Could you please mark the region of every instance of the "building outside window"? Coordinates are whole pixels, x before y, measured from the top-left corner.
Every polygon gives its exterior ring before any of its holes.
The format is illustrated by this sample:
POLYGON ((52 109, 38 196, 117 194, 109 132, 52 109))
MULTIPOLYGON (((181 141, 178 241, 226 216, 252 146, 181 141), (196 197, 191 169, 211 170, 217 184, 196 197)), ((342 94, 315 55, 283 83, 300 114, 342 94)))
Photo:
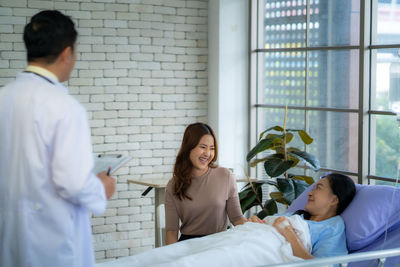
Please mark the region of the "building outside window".
MULTIPOLYGON (((286 105, 288 109, 287 127, 304 129, 316 140, 307 150, 318 157, 322 167, 321 172, 338 171, 347 174, 360 183, 393 183, 396 177, 400 156, 400 132, 394 111, 398 104, 400 112, 400 4, 398 0, 361 1, 357 0, 295 0, 291 1, 253 0, 251 4, 251 98, 251 119, 251 145, 256 144, 258 134, 269 127, 282 124, 286 105)), ((315 177, 319 176, 301 165, 296 171, 300 174, 304 172, 315 177)), ((260 165, 255 176, 266 176, 260 165)))

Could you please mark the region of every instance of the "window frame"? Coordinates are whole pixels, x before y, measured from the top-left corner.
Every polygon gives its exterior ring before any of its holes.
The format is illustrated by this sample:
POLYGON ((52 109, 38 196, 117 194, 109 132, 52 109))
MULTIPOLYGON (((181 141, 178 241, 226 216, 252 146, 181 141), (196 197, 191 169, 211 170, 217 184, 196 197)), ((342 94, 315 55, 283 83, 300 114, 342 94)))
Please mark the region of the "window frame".
MULTIPOLYGON (((357 172, 351 172, 344 170, 321 168, 321 171, 333 171, 357 177, 357 182, 361 184, 373 184, 377 180, 389 182, 395 182, 396 178, 371 175, 371 139, 372 130, 371 127, 371 117, 375 115, 396 116, 395 112, 375 110, 371 109, 372 93, 373 86, 375 86, 373 74, 376 65, 371 51, 375 50, 391 48, 400 48, 400 44, 376 45, 372 44, 376 33, 372 31, 371 25, 377 20, 374 16, 377 12, 372 12, 373 8, 378 5, 378 0, 360 0, 360 28, 359 45, 329 46, 309 47, 310 0, 306 0, 307 4, 307 11, 306 20, 307 24, 306 35, 306 47, 296 48, 260 48, 259 40, 258 36, 263 36, 263 27, 258 27, 258 25, 263 25, 262 0, 249 0, 250 8, 249 25, 250 29, 249 42, 249 124, 249 149, 253 147, 257 142, 257 137, 258 109, 263 108, 274 108, 285 109, 284 105, 264 104, 257 104, 257 98, 258 88, 263 79, 262 68, 257 65, 261 63, 257 58, 264 53, 269 52, 317 51, 338 50, 349 50, 356 49, 359 53, 359 101, 357 109, 330 108, 326 107, 289 106, 288 109, 296 109, 308 111, 314 110, 323 111, 353 113, 358 114, 358 146, 357 153, 358 157, 357 172)), ((305 79, 306 89, 308 86, 308 53, 306 53, 306 74, 305 79)), ((256 176, 256 170, 250 169, 250 175, 256 176)), ((305 116, 305 127, 308 128, 307 116, 305 116)), ((305 97, 307 101, 307 91, 305 97)))

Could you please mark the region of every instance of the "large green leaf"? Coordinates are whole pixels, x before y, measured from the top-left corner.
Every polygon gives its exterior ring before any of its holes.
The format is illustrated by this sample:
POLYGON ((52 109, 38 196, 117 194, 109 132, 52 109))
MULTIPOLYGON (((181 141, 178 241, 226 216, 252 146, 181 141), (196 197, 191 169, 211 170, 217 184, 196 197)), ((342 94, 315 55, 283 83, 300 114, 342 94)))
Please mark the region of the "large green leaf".
POLYGON ((291 168, 296 167, 300 160, 296 157, 292 156, 289 154, 288 153, 288 158, 286 159, 293 161, 293 165, 292 163, 291 168))
POLYGON ((283 132, 283 128, 279 126, 273 126, 275 127, 271 127, 261 133, 260 132, 259 140, 261 140, 264 134, 269 131, 272 130, 283 132))
POLYGON ((271 147, 274 140, 279 138, 283 138, 283 135, 277 135, 271 138, 266 138, 259 141, 255 147, 248 153, 246 158, 248 163, 256 154, 257 154, 271 147))
POLYGON ((312 143, 313 142, 313 138, 311 138, 304 130, 300 130, 299 129, 298 134, 304 143, 308 145, 312 143))
POLYGON ((266 182, 264 181, 262 182, 256 182, 252 183, 255 191, 256 191, 256 195, 254 192, 250 184, 247 184, 239 193, 240 204, 241 206, 242 212, 244 212, 254 206, 259 205, 257 198, 257 196, 260 201, 262 201, 262 194, 263 196, 262 189, 262 185, 266 182))
POLYGON ((294 187, 295 191, 295 199, 306 190, 309 186, 307 183, 301 180, 292 180, 293 182, 294 187))
POLYGON ((282 178, 278 178, 277 181, 278 186, 279 190, 283 195, 287 203, 289 204, 295 199, 295 195, 293 181, 294 180, 282 178))
POLYGON ((277 207, 276 203, 273 199, 269 199, 265 202, 264 206, 264 210, 269 211, 267 212, 271 215, 277 213, 277 207))
POLYGON ((264 217, 268 216, 272 214, 269 214, 269 212, 263 209, 257 213, 256 216, 261 219, 266 218, 264 217))
POLYGON ((283 140, 284 135, 274 134, 269 134, 264 138, 267 139, 271 139, 273 138, 275 139, 271 142, 276 145, 279 144, 280 144, 284 141, 283 140), (282 138, 274 138, 276 137, 278 136, 282 138))
POLYGON ((293 176, 288 176, 292 179, 297 180, 301 180, 305 182, 309 185, 313 184, 315 182, 313 178, 313 177, 302 175, 291 175, 293 176))
POLYGON ((269 156, 260 159, 256 159, 254 160, 250 163, 250 167, 253 167, 257 165, 258 163, 270 160, 277 159, 283 159, 284 157, 284 155, 283 154, 275 153, 276 154, 267 155, 269 156))
POLYGON ((294 136, 292 133, 287 133, 285 134, 286 138, 286 144, 290 143, 294 136))
POLYGON ((248 198, 249 194, 253 194, 253 192, 251 188, 249 188, 251 187, 247 188, 243 190, 242 189, 239 193, 239 200, 241 201, 245 199, 246 198, 248 198))
POLYGON ((267 216, 271 215, 276 214, 278 210, 277 207, 276 203, 273 199, 269 199, 265 202, 264 207, 264 209, 257 213, 257 215, 260 219, 264 219, 267 216))
POLYGON ((306 162, 314 171, 318 171, 320 168, 320 164, 317 158, 313 155, 304 151, 292 151, 288 153, 306 162))
POLYGON ((306 131, 298 129, 286 129, 286 132, 297 132, 299 136, 304 143, 308 145, 312 143, 313 142, 313 138, 310 137, 306 131))
POLYGON ((286 201, 289 205, 303 192, 308 188, 308 184, 305 182, 301 180, 297 180, 281 178, 278 178, 277 181, 279 190, 283 195, 286 201))
POLYGON ((255 194, 249 194, 249 197, 246 198, 241 201, 241 208, 243 213, 247 210, 256 205, 257 205, 257 201, 256 196, 255 194))
POLYGON ((255 167, 258 163, 263 162, 269 159, 269 155, 268 157, 260 158, 262 159, 257 159, 253 160, 250 164, 250 167, 255 167))
POLYGON ((282 136, 282 138, 275 139, 273 142, 274 145, 277 146, 283 146, 284 142, 284 138, 286 138, 286 144, 290 143, 294 136, 292 133, 287 133, 283 135, 273 134, 269 134, 265 137, 268 138, 272 138, 276 136, 282 136))
POLYGON ((271 199, 273 199, 273 200, 282 204, 288 205, 287 204, 287 203, 282 192, 278 192, 280 191, 276 192, 271 192, 270 195, 271 199))
MULTIPOLYGON (((264 167, 267 174, 271 177, 275 177, 279 176, 289 169, 290 169, 292 165, 294 162, 290 160, 285 160, 280 158, 274 157, 264 162, 264 167)), ((281 155, 279 154, 274 154, 277 155, 281 155)))

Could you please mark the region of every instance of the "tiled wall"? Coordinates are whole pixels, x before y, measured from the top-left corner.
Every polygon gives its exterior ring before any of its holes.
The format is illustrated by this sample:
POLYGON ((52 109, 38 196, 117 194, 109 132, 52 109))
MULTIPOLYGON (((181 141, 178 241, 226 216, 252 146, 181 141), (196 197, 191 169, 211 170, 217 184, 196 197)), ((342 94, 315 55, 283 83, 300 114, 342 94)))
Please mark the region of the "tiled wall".
POLYGON ((13 0, 0 0, 0 86, 14 79, 15 75, 26 67, 26 54, 22 39, 23 28, 31 16, 41 10, 48 9, 57 9, 73 18, 79 32, 79 58, 70 80, 67 84, 71 92, 87 109, 91 126, 94 152, 101 153, 117 152, 130 155, 134 158, 128 166, 119 170, 117 190, 104 215, 92 218, 95 248, 97 261, 129 255, 152 248, 154 244, 154 191, 150 192, 146 197, 141 197, 144 186, 127 184, 127 178, 144 177, 169 177, 185 126, 196 121, 207 122, 207 112, 208 76, 207 72, 208 54, 207 40, 208 30, 208 2, 203 0, 191 1, 169 0, 64 0, 56 1, 13 0))

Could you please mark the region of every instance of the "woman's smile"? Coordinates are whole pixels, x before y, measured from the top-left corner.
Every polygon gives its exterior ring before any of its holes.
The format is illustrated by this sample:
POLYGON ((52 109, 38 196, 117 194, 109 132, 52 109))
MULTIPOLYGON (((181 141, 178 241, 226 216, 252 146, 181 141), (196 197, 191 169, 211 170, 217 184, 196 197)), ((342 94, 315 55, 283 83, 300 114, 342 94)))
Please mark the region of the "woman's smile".
POLYGON ((200 157, 199 160, 202 164, 208 164, 210 160, 210 158, 208 157, 200 157))

